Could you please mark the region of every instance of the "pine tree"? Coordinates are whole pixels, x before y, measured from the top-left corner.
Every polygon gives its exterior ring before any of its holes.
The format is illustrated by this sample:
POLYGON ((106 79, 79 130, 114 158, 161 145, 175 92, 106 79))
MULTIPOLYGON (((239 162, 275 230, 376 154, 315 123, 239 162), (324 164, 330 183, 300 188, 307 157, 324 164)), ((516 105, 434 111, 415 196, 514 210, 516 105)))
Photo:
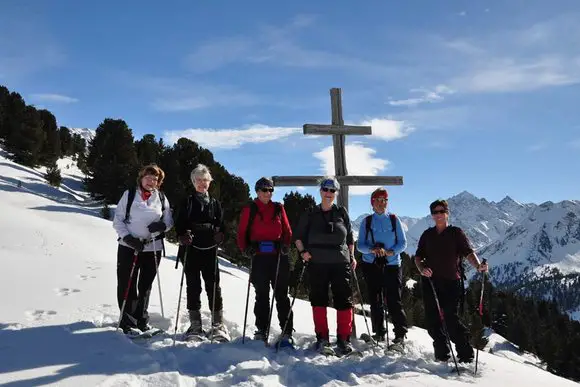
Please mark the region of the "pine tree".
POLYGON ((39 165, 40 150, 45 140, 45 134, 42 128, 42 123, 37 110, 31 106, 27 106, 21 96, 17 93, 11 93, 8 104, 6 126, 4 129, 7 133, 4 141, 5 149, 10 155, 9 157, 14 161, 31 167, 35 167, 39 165))
POLYGON ((3 144, 5 138, 8 130, 8 125, 7 121, 8 117, 8 109, 9 105, 10 93, 8 89, 4 86, 0 86, 0 144, 3 144))
POLYGON ((72 156, 73 152, 73 150, 72 135, 70 131, 67 127, 61 126, 59 130, 59 134, 61 147, 61 155, 64 156, 72 156))
POLYGON ((61 154, 61 150, 60 137, 56 119, 52 113, 45 109, 43 109, 38 111, 39 116, 42 123, 42 127, 45 135, 44 141, 41 148, 39 158, 39 162, 43 165, 50 167, 58 160, 61 154))
POLYGON ((44 176, 48 183, 52 186, 56 187, 60 187, 60 186, 62 182, 62 178, 60 169, 58 168, 56 164, 54 164, 48 167, 47 166, 47 170, 44 176))
POLYGON ((137 170, 137 157, 134 145, 132 131, 123 120, 106 118, 99 126, 89 148, 87 163, 88 178, 86 180, 86 185, 91 196, 108 204, 117 203, 124 191, 129 187, 136 184, 137 170))
POLYGON ((161 156, 163 149, 163 145, 162 141, 158 142, 155 140, 155 136, 152 134, 146 134, 142 139, 135 142, 135 146, 139 163, 142 166, 154 163, 159 164, 161 156))

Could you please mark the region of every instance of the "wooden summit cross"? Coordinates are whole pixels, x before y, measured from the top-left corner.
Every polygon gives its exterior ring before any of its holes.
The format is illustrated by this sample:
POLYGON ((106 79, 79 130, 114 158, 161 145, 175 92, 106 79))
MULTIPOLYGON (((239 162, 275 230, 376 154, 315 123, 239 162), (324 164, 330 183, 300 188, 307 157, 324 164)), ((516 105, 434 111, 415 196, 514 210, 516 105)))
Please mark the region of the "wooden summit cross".
MULTIPOLYGON (((388 185, 403 185, 403 176, 356 176, 348 175, 347 171, 345 149, 345 135, 372 135, 372 128, 369 126, 358 126, 344 125, 342 110, 341 92, 340 88, 330 88, 331 102, 332 121, 331 125, 315 124, 303 124, 303 135, 332 135, 333 139, 335 175, 341 186, 341 191, 338 197, 338 204, 345 207, 348 212, 348 202, 349 186, 388 185)), ((273 176, 272 179, 275 186, 316 186, 323 176, 273 176)))
MULTIPOLYGON (((348 175, 347 171, 345 149, 345 135, 372 135, 372 128, 369 126, 356 126, 344 125, 342 110, 341 92, 340 88, 330 88, 332 118, 331 125, 317 124, 303 124, 303 135, 332 135, 333 139, 335 175, 341 186, 341 191, 338 197, 338 204, 344 207, 348 212, 348 206, 349 186, 388 185, 403 185, 403 180, 402 176, 354 176, 348 175)), ((275 186, 317 186, 322 176, 273 176, 272 179, 275 186)), ((353 314, 352 331, 352 337, 357 337, 353 314)))

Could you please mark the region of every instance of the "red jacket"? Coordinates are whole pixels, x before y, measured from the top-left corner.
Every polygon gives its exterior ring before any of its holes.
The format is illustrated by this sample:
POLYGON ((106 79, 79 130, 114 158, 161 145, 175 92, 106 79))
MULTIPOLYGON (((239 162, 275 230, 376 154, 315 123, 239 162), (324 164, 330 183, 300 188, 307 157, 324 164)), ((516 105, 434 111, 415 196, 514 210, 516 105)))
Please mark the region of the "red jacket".
MULTIPOLYGON (((283 205, 281 204, 280 216, 274 217, 275 209, 275 204, 271 201, 264 205, 258 198, 253 201, 257 204, 258 210, 252 224, 250 235, 250 241, 276 241, 280 240, 283 245, 289 245, 292 240, 292 231, 283 205)), ((240 216, 237 237, 237 242, 240 249, 245 250, 247 246, 246 239, 246 232, 248 224, 250 212, 250 205, 243 207, 240 216)))

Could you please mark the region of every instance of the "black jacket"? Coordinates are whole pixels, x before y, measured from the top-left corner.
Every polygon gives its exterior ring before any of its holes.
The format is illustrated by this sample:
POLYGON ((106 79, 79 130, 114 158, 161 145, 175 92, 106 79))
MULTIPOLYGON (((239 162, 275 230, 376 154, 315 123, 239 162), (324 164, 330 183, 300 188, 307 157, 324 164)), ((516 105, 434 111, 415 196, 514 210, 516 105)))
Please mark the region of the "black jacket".
POLYGON ((190 229, 193 236, 193 245, 202 248, 209 247, 215 244, 214 236, 217 231, 224 232, 223 215, 221 204, 217 199, 210 197, 207 205, 199 194, 195 193, 184 200, 180 205, 175 223, 175 229, 178 237, 184 235, 190 229))

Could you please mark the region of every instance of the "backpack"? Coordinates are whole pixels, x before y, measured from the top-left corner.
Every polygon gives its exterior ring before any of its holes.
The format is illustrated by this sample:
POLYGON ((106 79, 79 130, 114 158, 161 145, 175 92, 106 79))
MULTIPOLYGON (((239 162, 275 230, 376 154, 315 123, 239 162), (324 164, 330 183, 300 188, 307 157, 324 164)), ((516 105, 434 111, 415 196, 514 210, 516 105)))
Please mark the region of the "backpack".
MULTIPOLYGON (((365 219, 365 232, 366 230, 365 238, 365 242, 366 240, 367 242, 369 231, 371 235, 371 239, 373 246, 375 243, 374 234, 371 227, 372 217, 372 215, 368 215, 365 219)), ((389 214, 390 222, 391 220, 392 231, 395 235, 395 245, 398 244, 398 236, 396 230, 396 215, 393 214, 389 214)))
MULTIPOLYGON (((256 216, 259 212, 258 207, 255 201, 252 201, 249 203, 250 211, 248 222, 246 229, 246 242, 248 246, 251 242, 251 228, 256 216)), ((274 214, 272 219, 275 219, 277 217, 281 219, 281 215, 282 207, 281 203, 277 202, 273 202, 275 207, 274 214)), ((261 213, 259 217, 262 217, 261 213)))
MULTIPOLYGON (((129 220, 131 207, 133 202, 136 195, 136 187, 132 186, 134 187, 129 188, 128 190, 128 194, 124 224, 125 222, 127 224, 131 222, 129 220)), ((163 192, 159 190, 158 190, 160 201, 161 199, 161 206, 162 214, 161 219, 163 218, 163 214, 165 210, 165 196, 163 192)))

